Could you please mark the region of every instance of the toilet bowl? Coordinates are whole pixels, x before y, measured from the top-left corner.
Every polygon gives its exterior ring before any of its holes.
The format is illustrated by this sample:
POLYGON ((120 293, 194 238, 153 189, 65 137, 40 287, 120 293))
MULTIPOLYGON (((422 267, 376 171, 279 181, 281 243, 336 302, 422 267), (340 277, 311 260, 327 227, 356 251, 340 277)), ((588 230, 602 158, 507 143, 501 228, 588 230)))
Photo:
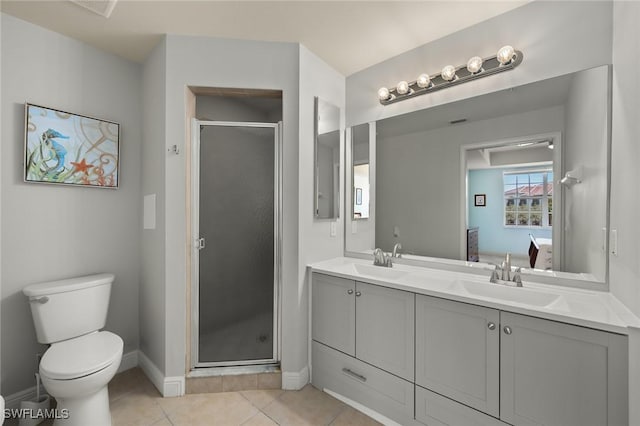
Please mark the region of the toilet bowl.
POLYGON ((103 331, 89 334, 52 345, 45 353, 41 361, 39 370, 44 387, 57 401, 58 415, 65 425, 78 425, 87 424, 85 419, 90 418, 92 425, 110 425, 110 418, 107 385, 117 372, 122 357, 123 347, 123 342, 120 337, 112 333, 103 331), (68 412, 61 412, 64 408, 68 412), (68 415, 67 419, 62 418, 68 415))
POLYGON ((38 341, 51 345, 42 357, 39 368, 40 376, 45 389, 57 402, 54 425, 75 426, 111 426, 107 385, 117 372, 123 353, 123 340, 115 334, 107 331, 98 331, 105 325, 111 285, 114 276, 110 274, 99 274, 90 276, 32 285, 22 290, 29 299, 38 341))

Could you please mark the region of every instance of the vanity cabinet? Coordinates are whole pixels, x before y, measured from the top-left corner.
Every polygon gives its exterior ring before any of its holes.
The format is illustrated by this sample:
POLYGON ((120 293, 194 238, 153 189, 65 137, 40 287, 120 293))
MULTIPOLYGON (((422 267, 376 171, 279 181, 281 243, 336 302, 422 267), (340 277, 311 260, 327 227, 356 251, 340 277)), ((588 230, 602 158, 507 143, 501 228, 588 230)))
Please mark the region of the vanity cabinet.
POLYGON ((628 358, 627 337, 620 335, 501 311, 500 374, 500 416, 502 420, 515 425, 628 425, 627 385, 628 358))
POLYGON ((314 273, 312 288, 312 338, 351 356, 355 355, 355 281, 322 274, 314 273))
POLYGON ((414 293, 407 292, 321 274, 314 273, 312 295, 312 335, 314 340, 366 362, 409 381, 413 381, 414 373, 414 293))
POLYGON ((498 310, 421 295, 416 295, 416 384, 493 416, 499 417, 499 367, 500 314, 498 310))
POLYGON ((312 274, 312 381, 315 386, 332 390, 365 405, 376 407, 377 411, 403 424, 414 424, 414 377, 415 293, 408 292, 317 273, 312 274))
POLYGON ((513 425, 581 426, 624 425, 628 424, 628 340, 626 336, 461 302, 398 290, 314 272, 312 280, 312 373, 314 386, 332 390, 373 409, 401 424, 498 426, 513 425))
MULTIPOLYGON (((474 412, 465 413, 461 406, 452 411, 455 404, 443 404, 430 391, 451 399, 513 425, 624 425, 627 418, 626 392, 627 384, 627 340, 624 336, 488 308, 421 295, 416 297, 416 385, 425 389, 416 391, 416 419, 422 405, 438 406, 439 415, 449 414, 452 421, 462 414, 470 415, 474 412)), ((478 424, 490 424, 482 414, 477 413, 478 424)), ((427 419, 431 413, 423 410, 427 419)))

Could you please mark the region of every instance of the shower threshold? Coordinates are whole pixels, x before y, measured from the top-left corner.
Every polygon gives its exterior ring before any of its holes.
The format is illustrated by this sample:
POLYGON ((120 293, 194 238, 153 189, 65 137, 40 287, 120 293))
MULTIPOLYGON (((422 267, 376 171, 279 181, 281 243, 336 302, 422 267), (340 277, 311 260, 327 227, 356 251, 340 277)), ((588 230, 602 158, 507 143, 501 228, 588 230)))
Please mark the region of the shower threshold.
POLYGON ((277 373, 281 372, 280 363, 271 363, 267 364, 234 366, 199 367, 193 369, 187 374, 187 378, 198 377, 209 377, 233 375, 258 374, 263 373, 277 373))

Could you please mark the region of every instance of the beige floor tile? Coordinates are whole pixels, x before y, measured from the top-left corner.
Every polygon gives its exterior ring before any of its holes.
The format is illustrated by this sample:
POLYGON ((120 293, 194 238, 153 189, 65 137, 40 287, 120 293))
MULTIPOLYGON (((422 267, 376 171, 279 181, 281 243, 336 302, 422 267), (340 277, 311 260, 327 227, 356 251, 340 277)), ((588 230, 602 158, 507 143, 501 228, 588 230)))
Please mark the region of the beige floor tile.
POLYGON ((281 373, 262 373, 257 375, 257 389, 282 389, 282 377, 281 373))
POLYGON ((222 381, 223 392, 239 391, 246 390, 252 390, 257 389, 257 374, 245 374, 241 375, 233 375, 223 376, 222 381))
POLYGON ((114 426, 149 426, 166 417, 164 412, 158 403, 158 399, 152 397, 143 392, 138 393, 132 392, 121 397, 110 403, 112 422, 114 426))
POLYGON ((244 423, 243 422, 242 426, 272 426, 277 425, 277 424, 263 413, 259 412, 244 423))
POLYGON ((222 381, 222 376, 216 376, 212 377, 206 377, 190 378, 186 380, 186 394, 205 393, 223 392, 222 381))
POLYGON ((232 392, 228 393, 200 394, 189 395, 179 398, 165 398, 168 400, 175 400, 168 403, 164 403, 160 399, 160 403, 167 414, 169 419, 173 425, 187 425, 191 426, 204 425, 240 425, 258 413, 258 409, 254 406, 237 392, 232 392))
POLYGON ((150 383, 140 368, 134 368, 118 374, 109 382, 108 388, 110 401, 113 401, 121 397, 126 394, 130 393, 140 387, 150 383))
POLYGON ((241 394, 251 402, 255 406, 260 409, 262 409, 269 404, 282 395, 285 391, 278 389, 267 389, 263 390, 254 390, 242 391, 241 394))
POLYGON ((331 424, 331 426, 382 426, 382 424, 378 422, 364 414, 350 407, 346 407, 331 424))
POLYGON ((341 402, 309 385, 299 391, 285 392, 284 394, 265 407, 262 411, 268 416, 279 424, 284 425, 328 425, 337 417, 346 406, 341 402))

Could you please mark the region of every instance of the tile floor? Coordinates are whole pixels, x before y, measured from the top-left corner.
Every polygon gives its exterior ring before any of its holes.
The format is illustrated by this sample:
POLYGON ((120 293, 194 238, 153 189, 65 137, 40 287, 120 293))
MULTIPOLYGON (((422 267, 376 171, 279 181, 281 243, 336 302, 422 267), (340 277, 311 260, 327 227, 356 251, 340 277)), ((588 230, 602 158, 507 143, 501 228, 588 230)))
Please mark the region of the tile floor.
MULTIPOLYGON (((271 425, 326 425, 339 426, 344 425, 365 426, 381 424, 310 385, 299 391, 265 390, 192 394, 174 398, 163 398, 138 367, 117 375, 109 384, 110 402, 113 426, 153 426, 241 425, 248 426, 271 425)), ((17 422, 10 421, 4 424, 17 425, 17 422)), ((40 425, 50 424, 46 422, 40 425)))

